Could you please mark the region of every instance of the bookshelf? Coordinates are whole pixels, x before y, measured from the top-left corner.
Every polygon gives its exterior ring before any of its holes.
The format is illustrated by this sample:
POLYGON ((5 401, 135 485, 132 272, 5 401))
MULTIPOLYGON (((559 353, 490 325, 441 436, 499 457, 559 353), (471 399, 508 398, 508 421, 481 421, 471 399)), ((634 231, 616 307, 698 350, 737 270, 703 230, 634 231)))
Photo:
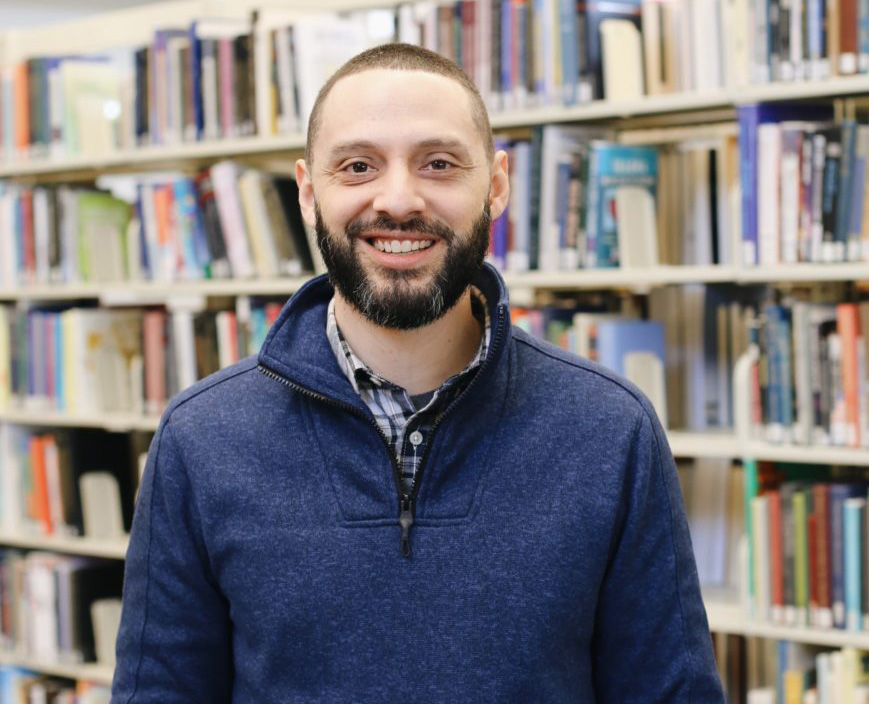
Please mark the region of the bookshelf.
MULTIPOLYGON (((738 107, 756 102, 825 101, 869 94, 869 76, 855 76, 686 91, 620 100, 598 100, 583 105, 536 107, 492 111, 493 129, 520 133, 543 124, 579 125, 603 123, 654 128, 674 124, 734 121, 738 107)), ((0 179, 23 184, 59 183, 78 184, 106 175, 125 175, 166 170, 189 171, 225 158, 287 167, 304 147, 304 135, 298 131, 281 135, 233 137, 167 145, 127 147, 93 155, 0 160, 0 179)), ((622 290, 644 293, 663 286, 690 284, 807 284, 869 280, 869 263, 847 263, 752 266, 741 265, 661 265, 650 267, 509 273, 504 278, 518 300, 540 291, 622 290)), ((44 285, 0 288, 0 301, 23 304, 93 300, 104 308, 158 306, 184 297, 196 299, 291 295, 307 280, 307 276, 161 282, 141 281, 44 285)), ((214 14, 231 18, 246 17, 254 2, 232 3, 188 1, 159 7, 119 11, 61 28, 9 33, 0 44, 0 54, 20 52, 24 42, 30 55, 90 51, 89 33, 96 29, 124 46, 149 42, 154 29, 214 14)), ((673 431, 668 433, 673 453, 679 457, 751 458, 772 461, 869 466, 869 450, 840 447, 782 445, 741 438, 733 433, 673 431)), ((709 594, 706 605, 714 631, 840 647, 851 646, 869 650, 869 633, 775 626, 746 618, 740 604, 732 598, 709 594)), ((157 416, 131 413, 78 414, 14 409, 0 411, 0 424, 39 428, 92 428, 118 432, 151 433, 157 428, 157 416)), ((22 535, 0 532, 0 546, 122 560, 126 549, 125 542, 22 535)), ((99 666, 50 666, 7 652, 0 654, 0 662, 15 663, 47 674, 110 683, 111 669, 99 666)), ((294 14, 343 8, 349 3, 339 1, 330 3, 285 3, 294 14)), ((382 7, 381 0, 366 0, 353 7, 382 7)))

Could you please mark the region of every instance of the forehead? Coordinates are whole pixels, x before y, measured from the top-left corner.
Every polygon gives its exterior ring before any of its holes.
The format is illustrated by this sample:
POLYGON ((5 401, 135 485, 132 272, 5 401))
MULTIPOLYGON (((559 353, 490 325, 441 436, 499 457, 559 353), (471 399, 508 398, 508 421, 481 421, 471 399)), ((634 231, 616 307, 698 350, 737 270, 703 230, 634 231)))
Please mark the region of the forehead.
POLYGON ((471 152, 484 151, 484 146, 473 118, 472 103, 467 91, 460 83, 446 76, 420 71, 372 69, 345 77, 336 82, 322 105, 321 119, 314 150, 327 156, 330 148, 340 142, 368 141, 390 149, 430 140, 459 141, 471 152))

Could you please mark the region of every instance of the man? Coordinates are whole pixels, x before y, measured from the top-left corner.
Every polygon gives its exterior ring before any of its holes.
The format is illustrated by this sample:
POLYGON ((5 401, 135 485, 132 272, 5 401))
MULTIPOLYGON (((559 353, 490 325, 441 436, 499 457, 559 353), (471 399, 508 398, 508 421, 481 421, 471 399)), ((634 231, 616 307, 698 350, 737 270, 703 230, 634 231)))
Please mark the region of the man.
POLYGON ((490 220, 504 211, 509 191, 505 153, 494 153, 488 119, 478 92, 455 65, 420 48, 388 44, 355 57, 323 87, 310 120, 306 157, 296 164, 303 215, 314 226, 331 278, 315 278, 292 298, 273 327, 258 358, 245 360, 195 385, 172 402, 152 445, 130 544, 113 704, 472 702, 643 704, 722 702, 673 462, 664 435, 649 404, 633 387, 604 370, 511 328, 506 291, 496 272, 482 265, 490 220))

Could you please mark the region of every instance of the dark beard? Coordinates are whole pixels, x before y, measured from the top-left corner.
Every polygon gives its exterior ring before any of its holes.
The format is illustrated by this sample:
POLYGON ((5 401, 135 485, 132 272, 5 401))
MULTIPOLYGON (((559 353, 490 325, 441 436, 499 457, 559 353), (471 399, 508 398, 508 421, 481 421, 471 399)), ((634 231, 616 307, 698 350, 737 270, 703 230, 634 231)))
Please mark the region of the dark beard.
POLYGON ((466 235, 460 236, 443 224, 416 218, 400 223, 384 216, 368 221, 352 220, 341 237, 328 231, 322 218, 319 207, 315 206, 317 241, 333 285, 343 298, 372 322, 383 327, 401 330, 416 329, 436 321, 454 306, 479 272, 489 247, 490 216, 487 203, 481 215, 466 235), (378 272, 387 282, 388 286, 377 286, 367 275, 356 250, 359 239, 369 230, 430 234, 442 240, 448 249, 442 265, 425 285, 413 285, 415 279, 428 275, 425 270, 398 270, 379 267, 378 272))

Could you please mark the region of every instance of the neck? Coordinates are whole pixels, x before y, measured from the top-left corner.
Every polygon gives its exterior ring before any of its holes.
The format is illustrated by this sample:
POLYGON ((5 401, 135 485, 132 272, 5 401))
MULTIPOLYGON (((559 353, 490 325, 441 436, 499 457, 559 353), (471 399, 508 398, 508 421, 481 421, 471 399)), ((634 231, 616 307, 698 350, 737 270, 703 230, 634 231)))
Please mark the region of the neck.
POLYGON ((428 325, 411 330, 396 330, 375 325, 352 307, 336 292, 335 311, 336 319, 343 335, 356 355, 375 373, 407 390, 412 395, 435 390, 450 377, 462 371, 473 358, 479 347, 482 332, 480 324, 472 314, 469 289, 454 306, 439 319, 428 325))

